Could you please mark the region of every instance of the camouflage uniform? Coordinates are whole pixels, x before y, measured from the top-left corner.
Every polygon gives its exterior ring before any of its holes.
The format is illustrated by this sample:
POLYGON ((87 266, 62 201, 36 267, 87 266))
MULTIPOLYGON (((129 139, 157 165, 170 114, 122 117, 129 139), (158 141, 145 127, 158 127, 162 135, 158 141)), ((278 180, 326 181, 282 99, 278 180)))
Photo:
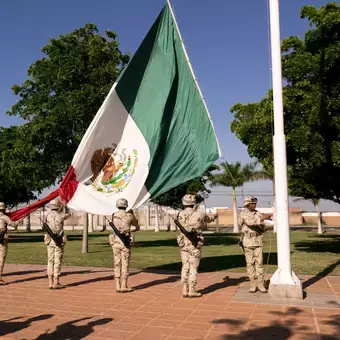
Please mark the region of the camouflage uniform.
POLYGON ((5 263, 6 257, 7 257, 8 243, 8 235, 7 228, 8 226, 13 224, 13 223, 10 218, 6 215, 5 216, 6 205, 2 202, 0 202, 0 232, 5 232, 3 241, 0 245, 0 284, 2 285, 6 284, 6 282, 2 280, 2 274, 5 263))
MULTIPOLYGON (((44 237, 44 242, 47 247, 48 261, 47 270, 49 281, 49 289, 56 289, 63 288, 59 281, 64 250, 65 243, 67 239, 63 236, 63 242, 61 246, 57 246, 50 236, 46 233, 44 237)), ((60 202, 57 200, 52 200, 50 203, 50 210, 46 216, 45 220, 51 229, 53 233, 58 234, 63 231, 63 222, 72 215, 69 213, 63 213, 59 212, 60 206, 60 202)))
POLYGON ((263 252, 263 234, 265 230, 263 222, 261 222, 262 214, 256 210, 250 210, 248 206, 250 204, 256 204, 258 200, 254 197, 246 197, 244 204, 245 209, 240 213, 238 223, 242 233, 242 241, 244 249, 247 267, 247 271, 251 284, 250 292, 256 292, 257 288, 263 293, 267 292, 264 286, 263 252), (255 283, 257 278, 257 284, 255 283))
MULTIPOLYGON (((127 286, 127 281, 129 273, 129 265, 131 254, 131 248, 127 248, 115 233, 109 235, 109 242, 112 248, 114 257, 114 272, 117 292, 128 292, 133 290, 127 286)), ((127 212, 125 211, 128 206, 128 203, 126 199, 118 199, 116 205, 119 210, 113 216, 113 223, 120 232, 125 235, 130 235, 131 231, 135 231, 138 229, 131 226, 138 227, 138 222, 133 213, 134 212, 127 212)), ((129 239, 132 241, 132 238, 129 239)))
MULTIPOLYGON (((183 286, 183 297, 197 297, 202 295, 196 292, 197 276, 197 271, 199 266, 201 255, 201 248, 204 243, 204 238, 200 235, 197 247, 195 247, 187 237, 182 232, 177 238, 177 242, 180 248, 182 263, 182 267, 181 278, 183 286)), ((210 217, 197 211, 193 208, 196 203, 196 197, 193 195, 185 195, 182 200, 184 208, 185 209, 178 214, 178 220, 185 229, 189 231, 193 229, 199 232, 201 232, 205 222, 209 223, 215 219, 215 217, 210 217)))

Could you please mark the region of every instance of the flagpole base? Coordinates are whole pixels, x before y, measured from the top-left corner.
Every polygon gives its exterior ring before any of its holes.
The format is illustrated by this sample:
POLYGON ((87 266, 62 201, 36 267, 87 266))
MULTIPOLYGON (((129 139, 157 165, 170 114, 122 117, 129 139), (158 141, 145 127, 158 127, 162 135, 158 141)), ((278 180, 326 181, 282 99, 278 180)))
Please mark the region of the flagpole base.
POLYGON ((302 285, 299 279, 294 272, 286 272, 278 269, 271 278, 268 292, 271 297, 278 298, 285 298, 301 300, 303 299, 303 292, 302 285))

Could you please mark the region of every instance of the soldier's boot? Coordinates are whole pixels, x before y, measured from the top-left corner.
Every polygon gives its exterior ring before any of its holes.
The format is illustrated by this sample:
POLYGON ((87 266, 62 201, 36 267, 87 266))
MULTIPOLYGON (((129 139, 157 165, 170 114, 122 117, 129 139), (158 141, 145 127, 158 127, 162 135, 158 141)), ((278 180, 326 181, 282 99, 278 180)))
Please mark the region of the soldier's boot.
POLYGON ((188 295, 189 287, 187 283, 183 283, 183 292, 182 290, 183 297, 188 297, 188 295))
POLYGON ((257 290, 257 286, 256 281, 252 279, 250 282, 250 287, 249 292, 251 293, 255 293, 257 290))
POLYGON ((53 276, 49 275, 51 276, 48 276, 48 283, 49 281, 48 287, 49 289, 53 289, 53 276))
POLYGON ((2 275, 0 275, 0 285, 5 285, 8 283, 2 279, 2 275))
POLYGON ((121 281, 121 286, 120 291, 125 293, 126 292, 130 292, 134 290, 132 288, 127 286, 127 278, 122 278, 121 281))
POLYGON ((120 282, 120 278, 118 277, 119 278, 115 278, 116 290, 116 292, 121 292, 120 282))
POLYGON ((267 293, 267 290, 264 285, 264 279, 262 276, 258 278, 258 288, 261 293, 267 293))
POLYGON ((189 292, 188 297, 190 298, 201 297, 202 295, 202 294, 196 291, 195 286, 197 285, 193 284, 190 284, 189 287, 189 292))
POLYGON ((53 289, 61 289, 65 287, 60 283, 59 278, 59 276, 55 277, 54 280, 53 289))

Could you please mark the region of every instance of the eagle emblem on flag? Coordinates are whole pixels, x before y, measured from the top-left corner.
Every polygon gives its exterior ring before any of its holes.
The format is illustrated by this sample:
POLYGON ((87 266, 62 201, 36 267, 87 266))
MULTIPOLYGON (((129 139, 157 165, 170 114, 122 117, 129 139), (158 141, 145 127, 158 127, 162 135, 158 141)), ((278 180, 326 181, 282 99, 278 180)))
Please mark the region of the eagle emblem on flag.
POLYGON ((138 153, 135 149, 130 152, 129 153, 125 147, 120 153, 116 152, 116 145, 102 149, 99 149, 95 151, 91 161, 91 169, 93 174, 92 179, 92 185, 97 191, 105 193, 115 193, 122 192, 128 185, 132 178, 138 163, 138 153))

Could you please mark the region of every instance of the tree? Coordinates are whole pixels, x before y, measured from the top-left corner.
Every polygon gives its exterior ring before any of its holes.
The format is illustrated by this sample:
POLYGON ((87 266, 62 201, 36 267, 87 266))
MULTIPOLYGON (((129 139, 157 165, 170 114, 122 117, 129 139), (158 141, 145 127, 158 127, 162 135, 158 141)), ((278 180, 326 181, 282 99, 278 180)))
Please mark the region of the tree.
MULTIPOLYGON (((309 199, 313 204, 316 209, 317 213, 318 230, 318 234, 323 234, 322 223, 322 216, 319 205, 320 201, 319 199, 309 199)), ((297 202, 303 200, 305 200, 305 198, 298 198, 293 201, 297 202)))
POLYGON ((158 205, 163 206, 171 207, 175 209, 179 209, 182 208, 182 199, 184 195, 188 194, 192 194, 196 195, 197 203, 201 203, 204 199, 208 197, 209 193, 211 192, 206 186, 208 182, 213 176, 212 171, 219 170, 219 166, 214 164, 208 168, 201 177, 196 178, 180 185, 157 197, 152 200, 152 202, 158 205))
MULTIPOLYGON (((340 7, 338 3, 330 3, 318 9, 312 6, 304 6, 301 11, 301 17, 308 19, 312 27, 301 40, 297 37, 289 37, 282 42, 282 71, 286 85, 283 92, 284 97, 285 129, 287 145, 287 156, 289 183, 290 191, 301 190, 306 193, 300 196, 310 199, 317 197, 331 200, 340 204, 340 181, 338 180, 340 172, 340 36, 340 7)), ((248 148, 249 155, 260 160, 264 167, 272 166, 273 161, 272 146, 273 123, 272 100, 272 90, 260 102, 247 104, 236 104, 231 109, 234 119, 231 125, 231 129, 236 135, 248 148)))
POLYGON ((30 184, 27 180, 24 184, 20 179, 24 176, 16 168, 12 170, 12 165, 9 161, 17 140, 19 127, 13 126, 12 127, 6 128, 0 127, 0 201, 6 202, 6 203, 10 208, 21 202, 26 202, 34 198, 30 184))
POLYGON ((233 200, 233 208, 234 232, 237 233, 239 232, 237 217, 237 207, 236 192, 236 188, 241 186, 247 182, 259 180, 268 179, 268 174, 262 171, 256 170, 257 162, 249 163, 243 165, 239 162, 234 163, 222 162, 220 166, 223 172, 213 175, 211 179, 211 186, 223 186, 232 188, 233 200))
POLYGON ((51 40, 41 51, 46 55, 32 64, 28 70, 28 79, 21 85, 13 85, 13 93, 21 98, 7 114, 22 117, 26 122, 21 126, 0 129, 0 160, 1 164, 0 177, 0 191, 6 200, 14 204, 27 201, 34 198, 33 192, 39 192, 61 180, 70 164, 73 156, 85 132, 119 74, 128 61, 130 57, 121 53, 114 31, 106 31, 106 37, 99 35, 96 25, 88 24, 70 33, 51 40), (3 140, 7 141, 6 146, 1 145, 3 140), (9 182, 10 192, 6 189, 9 182))

